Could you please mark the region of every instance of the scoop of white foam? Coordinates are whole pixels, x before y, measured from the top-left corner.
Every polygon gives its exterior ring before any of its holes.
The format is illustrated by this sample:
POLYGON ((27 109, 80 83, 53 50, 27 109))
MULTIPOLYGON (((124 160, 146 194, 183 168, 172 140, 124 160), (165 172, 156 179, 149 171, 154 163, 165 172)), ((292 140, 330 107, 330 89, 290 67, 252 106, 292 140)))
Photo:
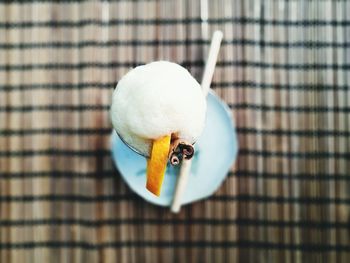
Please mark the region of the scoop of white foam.
POLYGON ((206 100, 199 84, 190 74, 186 69, 177 64, 165 61, 157 61, 141 66, 136 67, 127 73, 119 82, 112 96, 112 104, 110 113, 113 126, 117 132, 123 139, 127 143, 138 151, 147 156, 149 155, 153 139, 159 138, 168 134, 177 133, 178 137, 189 143, 194 143, 201 133, 204 126, 206 109, 206 100))

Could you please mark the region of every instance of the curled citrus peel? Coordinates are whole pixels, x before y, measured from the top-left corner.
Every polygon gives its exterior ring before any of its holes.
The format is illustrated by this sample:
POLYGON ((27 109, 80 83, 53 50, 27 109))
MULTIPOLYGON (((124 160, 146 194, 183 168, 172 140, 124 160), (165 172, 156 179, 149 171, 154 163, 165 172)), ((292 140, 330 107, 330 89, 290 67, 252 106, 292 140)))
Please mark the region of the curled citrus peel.
POLYGON ((151 192, 157 196, 161 195, 160 194, 162 185, 167 164, 169 151, 170 149, 171 135, 167 135, 153 141, 153 143, 150 158, 147 162, 147 177, 146 188, 151 192))

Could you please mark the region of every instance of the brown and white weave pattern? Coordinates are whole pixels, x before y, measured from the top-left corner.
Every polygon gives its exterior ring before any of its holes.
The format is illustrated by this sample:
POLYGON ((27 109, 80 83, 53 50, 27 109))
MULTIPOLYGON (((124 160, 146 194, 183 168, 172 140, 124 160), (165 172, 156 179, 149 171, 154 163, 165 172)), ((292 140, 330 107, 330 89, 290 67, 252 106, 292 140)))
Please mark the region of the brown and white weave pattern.
POLYGON ((168 1, 143 0, 103 1, 25 1, 0 1, 0 262, 147 262, 350 262, 350 229, 350 2, 343 0, 266 0, 168 1), (111 161, 109 149, 110 122, 108 116, 110 97, 118 79, 132 67, 155 60, 164 59, 182 64, 200 81, 211 35, 216 28, 225 32, 212 87, 231 108, 237 126, 240 148, 238 160, 219 191, 209 199, 184 207, 179 215, 173 215, 166 209, 147 204, 130 190, 120 178, 111 161))

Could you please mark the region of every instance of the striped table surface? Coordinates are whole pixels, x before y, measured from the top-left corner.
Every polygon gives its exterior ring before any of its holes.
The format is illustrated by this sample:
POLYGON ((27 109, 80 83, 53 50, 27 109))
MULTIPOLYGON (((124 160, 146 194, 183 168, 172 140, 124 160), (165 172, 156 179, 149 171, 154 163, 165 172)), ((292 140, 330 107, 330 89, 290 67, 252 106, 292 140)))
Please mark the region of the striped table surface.
POLYGON ((201 0, 158 1, 154 0, 90 1, 0 1, 0 262, 263 262, 350 262, 350 73, 350 1, 272 0, 201 0), (179 215, 172 215, 168 210, 146 203, 132 192, 121 179, 113 165, 109 149, 111 126, 108 115, 112 92, 121 76, 132 67, 155 60, 166 59, 183 65, 200 81, 212 32, 217 29, 223 30, 224 36, 212 87, 229 106, 236 122, 240 148, 238 159, 221 188, 211 198, 183 207, 179 215))

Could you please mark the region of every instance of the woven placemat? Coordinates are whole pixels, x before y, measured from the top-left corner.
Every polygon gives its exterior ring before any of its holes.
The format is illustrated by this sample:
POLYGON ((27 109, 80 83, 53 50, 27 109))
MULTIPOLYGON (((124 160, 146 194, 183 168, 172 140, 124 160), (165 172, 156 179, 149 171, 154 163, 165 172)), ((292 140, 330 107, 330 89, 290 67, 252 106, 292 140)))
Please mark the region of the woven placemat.
POLYGON ((59 1, 0 1, 0 262, 147 262, 350 262, 350 193, 349 189, 350 153, 350 34, 350 3, 346 1, 273 0, 167 1, 59 1), (209 199, 183 207, 179 215, 173 215, 166 209, 147 204, 127 187, 112 164, 109 148, 111 128, 108 112, 112 92, 118 80, 132 67, 155 60, 164 59, 182 64, 200 81, 212 31, 223 30, 224 38, 212 87, 231 108, 237 127, 240 149, 238 159, 221 188, 209 199))

